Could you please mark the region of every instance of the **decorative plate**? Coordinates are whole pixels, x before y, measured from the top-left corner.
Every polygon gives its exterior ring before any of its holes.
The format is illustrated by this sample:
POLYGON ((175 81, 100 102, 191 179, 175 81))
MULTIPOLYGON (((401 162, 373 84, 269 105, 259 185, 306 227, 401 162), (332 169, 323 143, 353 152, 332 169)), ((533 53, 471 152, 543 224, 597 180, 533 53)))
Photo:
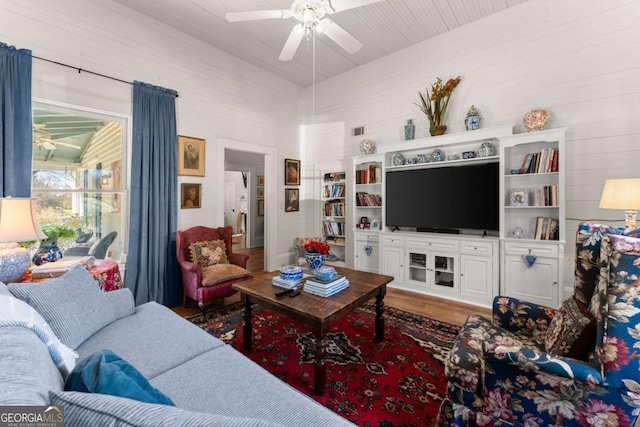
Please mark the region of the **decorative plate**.
POLYGON ((399 166, 404 164, 404 156, 401 154, 403 153, 396 152, 398 153, 394 153, 392 157, 392 162, 394 166, 399 166))

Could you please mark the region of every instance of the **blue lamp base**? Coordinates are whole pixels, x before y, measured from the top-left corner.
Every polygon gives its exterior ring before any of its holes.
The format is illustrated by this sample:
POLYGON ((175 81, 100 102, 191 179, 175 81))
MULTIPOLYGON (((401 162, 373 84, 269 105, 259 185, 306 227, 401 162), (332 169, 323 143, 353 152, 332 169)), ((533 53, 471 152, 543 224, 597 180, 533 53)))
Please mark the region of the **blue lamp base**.
POLYGON ((6 244, 0 244, 0 281, 7 283, 21 280, 31 264, 30 250, 21 247, 16 243, 8 243, 6 244))

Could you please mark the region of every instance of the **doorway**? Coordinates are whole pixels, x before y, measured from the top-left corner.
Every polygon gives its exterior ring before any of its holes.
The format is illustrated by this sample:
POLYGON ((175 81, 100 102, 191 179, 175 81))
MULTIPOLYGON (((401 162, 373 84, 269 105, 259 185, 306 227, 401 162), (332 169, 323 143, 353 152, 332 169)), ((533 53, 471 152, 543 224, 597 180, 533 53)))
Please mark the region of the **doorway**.
POLYGON ((225 225, 230 225, 234 230, 234 234, 243 235, 245 239, 246 248, 257 248, 265 246, 265 214, 264 209, 259 209, 260 201, 264 207, 264 184, 265 154, 234 150, 226 148, 225 153, 225 200, 224 215, 225 225))

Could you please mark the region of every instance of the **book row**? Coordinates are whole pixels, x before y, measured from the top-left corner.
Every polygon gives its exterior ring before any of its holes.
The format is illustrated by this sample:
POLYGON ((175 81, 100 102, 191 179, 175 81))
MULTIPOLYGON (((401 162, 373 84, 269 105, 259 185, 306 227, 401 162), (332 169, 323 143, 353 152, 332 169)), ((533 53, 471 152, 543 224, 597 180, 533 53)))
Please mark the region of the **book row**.
POLYGON ((345 222, 329 221, 323 221, 323 234, 329 236, 345 236, 345 222))
POLYGON ((548 148, 538 152, 529 153, 525 155, 521 166, 518 171, 519 174, 536 173, 543 173, 558 172, 558 159, 559 153, 558 149, 548 148))
POLYGON ((324 188, 324 197, 326 198, 330 198, 345 197, 345 185, 343 184, 333 184, 331 185, 325 185, 324 188))
POLYGON ((557 206, 557 184, 546 186, 534 190, 534 195, 533 206, 557 206))
POLYGON ((356 184, 365 184, 382 183, 382 170, 378 167, 372 166, 368 168, 361 170, 356 170, 356 184))
POLYGON ((356 202, 357 206, 382 206, 382 199, 380 195, 375 194, 371 194, 364 192, 356 192, 356 202))
POLYGON ((343 202, 336 202, 334 203, 326 203, 324 206, 324 215, 327 216, 346 216, 346 210, 345 203, 343 202))
POLYGON ((557 219, 542 217, 537 217, 535 233, 534 238, 537 240, 559 240, 559 224, 557 219))

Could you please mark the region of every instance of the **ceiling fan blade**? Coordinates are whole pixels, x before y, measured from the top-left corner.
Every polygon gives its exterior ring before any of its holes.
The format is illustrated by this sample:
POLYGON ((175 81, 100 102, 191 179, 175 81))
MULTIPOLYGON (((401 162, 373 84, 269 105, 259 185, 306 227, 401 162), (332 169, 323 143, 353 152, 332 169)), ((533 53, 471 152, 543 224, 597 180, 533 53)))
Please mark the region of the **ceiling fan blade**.
POLYGON ((303 37, 305 33, 302 25, 296 25, 292 30, 283 48, 279 57, 279 60, 283 61, 287 61, 292 60, 294 56, 303 37))
POLYGON ((331 13, 334 13, 354 8, 364 6, 385 0, 331 0, 330 2, 332 10, 333 9, 331 13))
POLYGON ((59 141, 46 141, 46 140, 43 142, 48 143, 53 143, 53 144, 71 148, 78 150, 79 150, 82 148, 78 146, 73 144, 59 141))
POLYGON ((279 18, 286 19, 292 16, 290 10, 264 10, 262 11, 232 12, 226 13, 225 17, 229 22, 248 21, 252 20, 271 19, 275 19, 279 18))
POLYGON ((362 48, 362 44, 356 39, 341 27, 331 20, 325 17, 318 25, 316 29, 320 32, 324 33, 346 51, 350 54, 354 54, 362 48))

